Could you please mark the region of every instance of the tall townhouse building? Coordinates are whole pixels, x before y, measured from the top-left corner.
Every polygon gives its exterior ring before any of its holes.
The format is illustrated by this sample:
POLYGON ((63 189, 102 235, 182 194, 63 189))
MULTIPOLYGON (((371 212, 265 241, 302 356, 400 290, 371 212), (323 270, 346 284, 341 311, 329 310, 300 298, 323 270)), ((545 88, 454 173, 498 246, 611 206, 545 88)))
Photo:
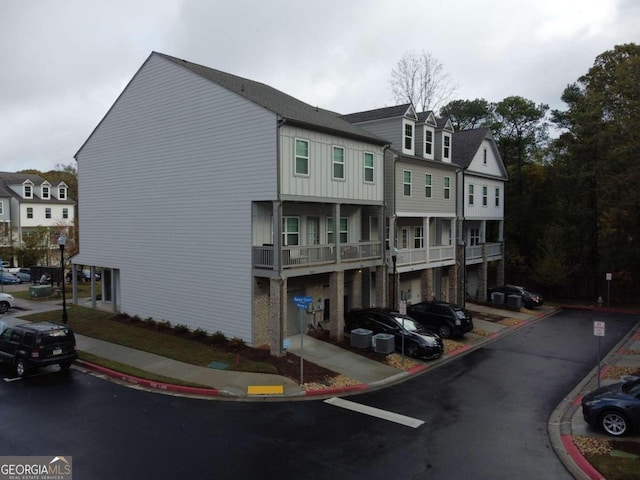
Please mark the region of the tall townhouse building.
POLYGON ((310 323, 324 322, 335 338, 342 339, 345 311, 352 307, 383 305, 386 291, 384 237, 384 155, 388 141, 329 112, 307 104, 269 86, 160 53, 150 55, 77 153, 80 209, 80 250, 73 263, 103 268, 102 299, 112 304, 114 310, 225 334, 255 346, 268 344, 273 355, 281 353, 285 339, 310 323))
POLYGON ((458 195, 458 212, 460 239, 460 250, 458 254, 465 266, 460 282, 460 290, 466 294, 460 297, 459 302, 464 303, 466 298, 484 302, 487 298, 487 288, 492 285, 503 285, 505 280, 504 251, 504 229, 505 183, 508 179, 506 170, 495 141, 488 127, 458 131, 453 134, 454 151, 453 156, 454 162, 462 167, 458 173, 460 188, 458 195))
POLYGON ((457 176, 460 167, 453 162, 453 129, 448 119, 437 119, 432 112, 416 113, 411 104, 397 106, 356 113, 344 116, 348 121, 379 136, 389 139, 391 147, 385 154, 385 172, 386 232, 389 243, 388 247, 390 288, 389 305, 397 309, 403 301, 409 304, 434 299, 455 302, 458 288, 457 276, 460 265, 456 263, 457 224, 456 220, 457 176))
MULTIPOLYGON (((25 239, 37 229, 43 227, 47 228, 51 234, 57 238, 61 233, 68 235, 74 223, 75 213, 75 201, 68 196, 68 186, 63 182, 51 183, 39 175, 19 173, 0 172, 0 246, 14 251, 23 247, 25 239)), ((58 248, 56 243, 52 243, 52 248, 58 248)), ((56 240, 48 238, 44 241, 56 240)))

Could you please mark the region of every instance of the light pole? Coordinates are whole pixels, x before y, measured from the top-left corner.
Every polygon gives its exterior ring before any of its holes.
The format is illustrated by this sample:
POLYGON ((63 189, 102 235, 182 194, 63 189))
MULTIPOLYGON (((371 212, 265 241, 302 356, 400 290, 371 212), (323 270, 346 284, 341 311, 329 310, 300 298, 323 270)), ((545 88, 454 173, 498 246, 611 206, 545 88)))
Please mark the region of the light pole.
POLYGON ((397 279, 397 256, 398 250, 395 246, 391 248, 391 253, 393 268, 393 288, 392 292, 393 300, 392 309, 395 311, 397 307, 396 302, 397 279))
POLYGON ((62 320, 65 325, 68 321, 66 306, 65 279, 64 256, 64 251, 66 242, 66 238, 61 234, 58 239, 58 244, 60 249, 61 257, 61 274, 62 278, 61 282, 62 288, 63 309, 62 314, 62 320))

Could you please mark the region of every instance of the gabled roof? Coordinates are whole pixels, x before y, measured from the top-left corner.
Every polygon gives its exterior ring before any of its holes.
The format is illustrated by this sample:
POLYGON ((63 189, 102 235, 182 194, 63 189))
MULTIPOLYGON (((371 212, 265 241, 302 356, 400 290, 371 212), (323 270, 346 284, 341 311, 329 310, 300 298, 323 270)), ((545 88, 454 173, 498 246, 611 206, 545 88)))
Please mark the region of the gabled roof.
POLYGON ((386 107, 360 112, 345 115, 341 116, 347 121, 353 123, 357 123, 382 119, 389 118, 404 117, 413 118, 414 120, 418 120, 418 116, 416 115, 415 111, 410 103, 390 107, 386 107))
POLYGON ((428 111, 426 112, 420 112, 418 115, 418 121, 421 123, 426 123, 426 124, 434 126, 434 127, 438 126, 437 120, 433 112, 432 111, 428 111))
POLYGON ((463 167, 468 167, 485 139, 489 139, 494 149, 494 152, 499 163, 499 167, 506 179, 507 173, 496 145, 491 130, 487 127, 457 131, 453 133, 453 161, 457 164, 463 167))
POLYGON ((7 185, 18 185, 22 184, 27 181, 31 181, 34 185, 39 185, 46 181, 40 176, 36 174, 18 173, 4 172, 0 172, 0 181, 7 185))
POLYGON ((357 139, 380 145, 387 145, 389 142, 358 127, 348 122, 335 113, 310 105, 265 84, 237 76, 154 51, 150 56, 157 56, 182 67, 239 95, 260 106, 275 113, 284 119, 286 123, 297 125, 307 128, 324 131, 357 139))
POLYGON ((442 129, 446 129, 452 131, 454 130, 449 118, 450 117, 440 117, 436 119, 437 121, 437 128, 442 129))

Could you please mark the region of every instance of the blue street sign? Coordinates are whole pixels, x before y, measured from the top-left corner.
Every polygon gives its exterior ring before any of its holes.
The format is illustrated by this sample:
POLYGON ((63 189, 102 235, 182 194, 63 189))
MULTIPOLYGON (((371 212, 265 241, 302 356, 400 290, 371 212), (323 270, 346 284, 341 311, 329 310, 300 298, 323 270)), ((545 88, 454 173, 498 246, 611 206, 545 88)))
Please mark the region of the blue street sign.
POLYGON ((296 304, 311 304, 313 301, 313 297, 309 296, 294 296, 294 299, 293 299, 296 304))

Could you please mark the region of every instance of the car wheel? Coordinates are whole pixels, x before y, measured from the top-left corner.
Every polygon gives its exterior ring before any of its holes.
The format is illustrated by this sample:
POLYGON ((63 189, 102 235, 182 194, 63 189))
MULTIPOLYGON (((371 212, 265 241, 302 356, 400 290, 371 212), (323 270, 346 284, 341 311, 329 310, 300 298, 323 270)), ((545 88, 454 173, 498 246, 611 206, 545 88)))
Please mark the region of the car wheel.
POLYGON ((448 325, 441 325, 438 329, 438 335, 442 338, 450 338, 452 334, 452 330, 450 326, 448 325))
POLYGON ((17 375, 22 378, 26 377, 28 375, 28 371, 25 363, 23 359, 18 359, 15 366, 17 375))
POLYGON ((408 356, 412 357, 416 357, 418 354, 419 349, 417 345, 414 343, 407 343, 405 352, 408 356))
POLYGON ((70 368, 71 364, 71 362, 63 362, 65 363, 60 363, 59 366, 61 370, 68 370, 70 368))
POLYGON ((10 303, 2 301, 4 302, 0 302, 0 313, 4 313, 8 311, 9 307, 9 304, 10 303))
POLYGON ((625 434, 628 430, 629 426, 627 419, 624 415, 616 411, 609 411, 602 414, 600 418, 600 424, 603 430, 608 434, 614 436, 621 436, 625 434))

